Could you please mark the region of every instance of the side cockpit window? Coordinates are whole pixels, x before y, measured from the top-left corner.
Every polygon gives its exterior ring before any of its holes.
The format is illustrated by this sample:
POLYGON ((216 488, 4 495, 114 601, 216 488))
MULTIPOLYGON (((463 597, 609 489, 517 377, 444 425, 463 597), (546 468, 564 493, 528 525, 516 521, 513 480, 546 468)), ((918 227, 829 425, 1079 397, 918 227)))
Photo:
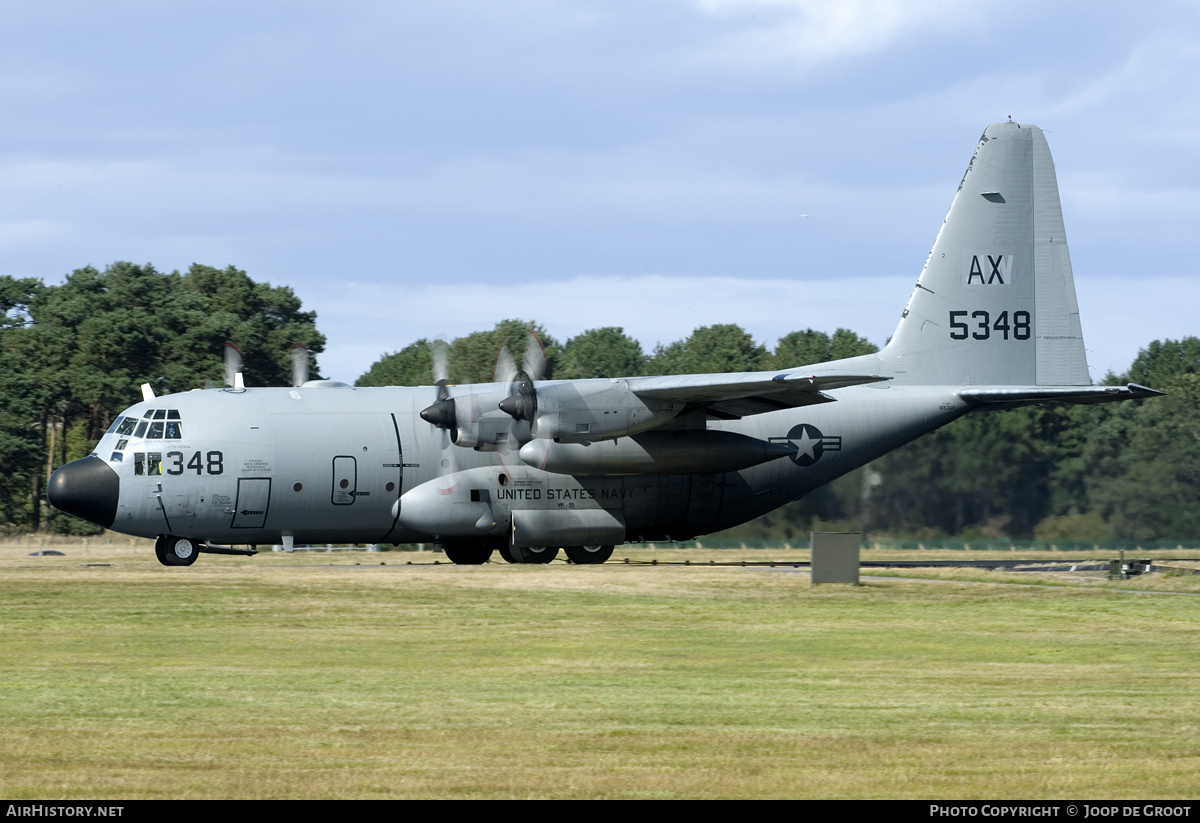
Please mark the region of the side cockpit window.
POLYGON ((177 421, 167 420, 165 428, 165 439, 182 439, 181 424, 177 421))
POLYGON ((131 417, 126 417, 119 420, 120 424, 116 430, 119 435, 125 436, 133 433, 139 421, 135 418, 131 417))
POLYGON ((125 418, 122 416, 118 416, 113 422, 110 426, 106 432, 106 434, 110 434, 114 432, 122 422, 125 418))
POLYGON ((146 435, 148 439, 163 439, 164 433, 164 423, 156 421, 150 424, 148 433, 146 435))

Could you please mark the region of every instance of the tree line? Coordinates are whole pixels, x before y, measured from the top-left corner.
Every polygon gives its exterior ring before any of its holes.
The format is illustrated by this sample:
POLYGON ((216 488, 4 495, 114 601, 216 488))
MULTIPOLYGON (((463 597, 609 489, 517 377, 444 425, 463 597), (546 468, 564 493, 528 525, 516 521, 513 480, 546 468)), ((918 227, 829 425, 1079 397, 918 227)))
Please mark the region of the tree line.
MULTIPOLYGON (((797 538, 815 527, 867 527, 872 533, 902 537, 1178 538, 1200 538, 1200 339, 1150 342, 1124 374, 1107 376, 1105 383, 1137 382, 1167 392, 1167 397, 1091 406, 1048 405, 1007 411, 973 413, 735 531, 740 536, 797 538)), ((194 265, 185 272, 159 272, 152 266, 116 262, 102 271, 89 266, 72 272, 61 285, 48 286, 36 279, 0 278, 0 528, 88 533, 92 526, 50 509, 44 499, 45 482, 55 467, 88 454, 118 412, 140 398, 140 384, 149 382, 159 395, 223 383, 222 347, 230 340, 242 348, 247 386, 288 385, 291 373, 290 347, 299 342, 315 355, 325 347, 313 312, 306 312, 291 289, 253 281, 243 270, 194 265)), ((870 353, 877 347, 849 329, 792 331, 770 348, 733 323, 699 327, 687 338, 646 351, 618 327, 597 328, 559 343, 537 322, 513 319, 448 342, 449 379, 456 384, 492 382, 499 348, 507 344, 519 364, 531 330, 546 349, 546 378, 564 379, 783 369, 870 353)), ((428 385, 433 381, 432 343, 423 339, 378 359, 357 381, 358 386, 428 385)))

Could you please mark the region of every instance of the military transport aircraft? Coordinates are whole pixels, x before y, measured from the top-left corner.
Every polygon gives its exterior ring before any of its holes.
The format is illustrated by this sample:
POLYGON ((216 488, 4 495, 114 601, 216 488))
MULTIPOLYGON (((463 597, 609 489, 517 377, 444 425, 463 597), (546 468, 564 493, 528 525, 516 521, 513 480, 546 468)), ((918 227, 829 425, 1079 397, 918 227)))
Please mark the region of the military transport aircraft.
POLYGON ((1050 402, 1095 403, 1161 394, 1141 386, 1093 386, 1089 376, 1053 161, 1043 134, 1036 126, 1008 121, 990 125, 981 137, 892 339, 878 354, 768 372, 576 380, 540 380, 539 348, 530 347, 521 370, 502 352, 497 383, 471 386, 448 386, 440 356, 433 387, 355 388, 333 381, 310 381, 291 388, 245 388, 238 373, 230 386, 157 397, 145 385, 144 400, 121 413, 91 455, 58 468, 48 486, 49 500, 58 509, 122 533, 157 538, 157 556, 166 565, 191 565, 200 552, 251 552, 256 544, 429 542, 440 544, 455 564, 480 564, 497 551, 509 562, 546 563, 563 550, 574 563, 603 563, 622 541, 687 539, 753 519, 973 410, 1050 402))

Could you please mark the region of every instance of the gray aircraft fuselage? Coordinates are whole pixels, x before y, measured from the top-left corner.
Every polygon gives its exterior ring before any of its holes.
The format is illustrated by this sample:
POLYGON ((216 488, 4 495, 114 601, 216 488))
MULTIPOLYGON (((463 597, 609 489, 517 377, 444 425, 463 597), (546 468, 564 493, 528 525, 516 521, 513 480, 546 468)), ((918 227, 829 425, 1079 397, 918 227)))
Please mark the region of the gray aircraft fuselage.
POLYGON ((212 389, 165 396, 129 407, 121 418, 148 422, 142 437, 108 432, 94 451, 119 477, 119 494, 112 529, 149 538, 166 533, 224 544, 278 544, 288 534, 298 543, 388 543, 437 541, 445 535, 415 531, 397 522, 396 501, 405 493, 447 474, 440 460, 456 461, 444 488, 470 504, 470 490, 487 490, 498 523, 510 521, 512 510, 578 510, 599 508, 622 511, 629 539, 685 539, 751 520, 963 414, 971 406, 956 396, 953 387, 897 386, 884 383, 838 390, 838 402, 761 414, 739 420, 708 422, 707 430, 730 431, 795 447, 792 454, 745 469, 712 474, 577 477, 538 470, 523 463, 513 451, 482 451, 441 445, 440 433, 417 415, 429 404, 434 388, 252 388, 241 391, 212 389), (178 412, 174 428, 159 427, 180 438, 149 437, 154 411, 178 412))

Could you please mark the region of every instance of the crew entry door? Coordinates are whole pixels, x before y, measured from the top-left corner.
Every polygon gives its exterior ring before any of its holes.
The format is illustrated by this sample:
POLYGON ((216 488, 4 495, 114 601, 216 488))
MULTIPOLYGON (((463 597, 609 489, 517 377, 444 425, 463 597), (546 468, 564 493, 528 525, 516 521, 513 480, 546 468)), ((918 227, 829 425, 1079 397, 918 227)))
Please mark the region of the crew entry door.
POLYGON ((270 498, 271 478, 239 478, 236 503, 231 528, 243 528, 260 529, 264 527, 270 498))

